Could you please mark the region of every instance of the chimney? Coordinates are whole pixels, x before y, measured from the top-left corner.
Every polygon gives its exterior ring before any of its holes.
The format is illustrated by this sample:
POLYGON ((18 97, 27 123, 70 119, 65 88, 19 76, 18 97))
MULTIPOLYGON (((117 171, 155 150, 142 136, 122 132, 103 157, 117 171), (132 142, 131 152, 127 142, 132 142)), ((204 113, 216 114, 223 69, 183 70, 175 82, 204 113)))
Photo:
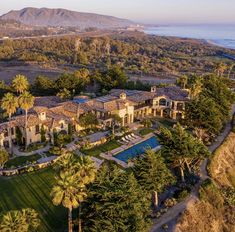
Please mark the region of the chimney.
POLYGON ((156 93, 157 91, 157 87, 156 86, 152 86, 151 89, 151 93, 156 93))
POLYGON ((120 95, 120 99, 125 100, 126 100, 126 96, 127 97, 125 92, 122 92, 120 95))

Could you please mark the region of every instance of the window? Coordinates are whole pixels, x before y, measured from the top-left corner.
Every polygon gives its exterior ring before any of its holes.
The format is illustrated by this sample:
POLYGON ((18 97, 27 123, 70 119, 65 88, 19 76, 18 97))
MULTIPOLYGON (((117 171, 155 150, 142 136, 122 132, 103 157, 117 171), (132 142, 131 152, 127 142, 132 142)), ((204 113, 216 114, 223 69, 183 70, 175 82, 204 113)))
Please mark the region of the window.
POLYGON ((162 98, 161 100, 160 98, 159 105, 162 106, 166 106, 166 103, 167 105, 166 99, 162 98))
POLYGON ((177 110, 182 111, 184 110, 184 104, 182 103, 177 103, 177 110))
POLYGON ((14 135, 14 128, 11 128, 11 134, 14 135))
POLYGON ((64 124, 62 122, 60 125, 61 130, 62 129, 64 128, 64 124))
POLYGON ((8 131, 7 129, 4 133, 4 137, 8 137, 8 131))
POLYGON ((36 125, 35 130, 35 134, 39 134, 40 133, 40 129, 39 125, 36 125))

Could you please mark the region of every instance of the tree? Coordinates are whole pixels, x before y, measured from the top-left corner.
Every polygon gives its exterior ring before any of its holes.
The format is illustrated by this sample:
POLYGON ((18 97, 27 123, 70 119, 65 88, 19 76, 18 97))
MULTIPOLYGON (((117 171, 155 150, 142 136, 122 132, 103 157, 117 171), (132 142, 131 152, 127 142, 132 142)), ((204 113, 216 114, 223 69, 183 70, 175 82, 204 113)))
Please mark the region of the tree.
POLYGON ((96 117, 93 113, 89 112, 89 113, 82 115, 79 119, 79 121, 80 125, 86 129, 90 128, 91 129, 98 125, 98 121, 96 117))
POLYGON ((22 93, 19 97, 19 105, 23 110, 24 108, 25 114, 25 150, 27 150, 27 135, 28 119, 28 110, 33 107, 34 103, 34 98, 35 100, 34 96, 29 93, 29 92, 26 91, 22 93))
POLYGON ((122 120, 120 116, 116 114, 114 114, 110 117, 112 117, 112 134, 115 134, 115 128, 116 126, 120 126, 122 122, 122 120))
POLYGON ((165 188, 171 184, 175 183, 175 179, 171 172, 167 167, 159 151, 157 153, 152 150, 147 150, 145 154, 143 156, 139 156, 134 162, 133 172, 138 182, 143 189, 150 193, 152 193, 153 199, 153 203, 154 207, 157 207, 157 201, 158 203, 157 194, 160 192, 164 191, 165 188))
POLYGON ((46 142, 46 130, 45 130, 43 125, 42 124, 40 132, 41 138, 41 142, 44 143, 46 142))
POLYGON ((26 77, 22 75, 16 75, 12 82, 12 86, 16 92, 21 94, 25 91, 28 90, 29 86, 29 83, 26 77))
POLYGON ((188 83, 188 77, 185 75, 182 76, 177 80, 178 84, 182 89, 186 89, 186 87, 188 83))
POLYGON ((72 95, 71 96, 71 92, 67 89, 65 88, 61 90, 60 90, 58 94, 57 92, 57 96, 61 98, 62 100, 66 100, 70 99, 72 95))
POLYGON ((28 226, 28 230, 31 231, 37 231, 37 229, 40 225, 40 219, 37 217, 39 217, 38 213, 33 209, 27 208, 26 209, 22 209, 22 216, 26 222, 28 226))
POLYGON ((38 75, 40 76, 37 76, 33 84, 32 89, 33 93, 37 96, 43 96, 54 95, 55 93, 55 83, 50 79, 44 76, 38 75))
POLYGON ((25 221, 22 217, 22 213, 20 211, 16 211, 16 210, 14 211, 10 211, 8 212, 4 215, 3 216, 1 220, 0 227, 0 231, 5 232, 16 232, 21 231, 25 232, 28 231, 28 226, 25 221))
POLYGON ((224 63, 218 63, 215 68, 215 73, 218 75, 216 76, 223 77, 223 75, 226 69, 227 69, 227 65, 224 63))
POLYGON ((9 119, 9 139, 9 145, 11 153, 12 155, 12 141, 11 124, 11 118, 14 113, 15 113, 18 106, 18 100, 12 93, 9 93, 5 94, 2 100, 1 106, 3 110, 5 110, 8 115, 9 119))
POLYGON ((0 225, 0 231, 5 232, 19 232, 17 231, 27 232, 36 231, 40 224, 40 220, 38 217, 38 213, 33 209, 28 209, 30 208, 26 209, 22 209, 21 211, 15 210, 10 211, 3 215, 0 225))
POLYGON ((79 206, 79 202, 83 200, 86 196, 85 187, 82 180, 76 175, 74 175, 74 171, 72 170, 65 170, 67 171, 62 170, 56 177, 56 183, 51 192, 52 200, 53 204, 57 206, 61 204, 66 208, 68 209, 68 231, 71 232, 73 231, 72 216, 72 210, 73 208, 77 208, 79 206))
POLYGON ((208 75, 203 78, 203 89, 201 93, 201 95, 205 96, 212 99, 217 105, 218 108, 223 116, 223 122, 226 122, 230 117, 230 113, 233 102, 234 104, 235 98, 235 94, 228 88, 227 83, 225 78, 220 78, 214 75, 208 75))
POLYGON ((62 131, 58 133, 56 132, 54 132, 54 144, 60 148, 60 150, 67 144, 72 141, 70 140, 72 139, 71 136, 66 133, 66 131, 62 131))
POLYGON ((179 168, 182 182, 186 181, 185 180, 184 170, 185 170, 186 166, 188 170, 191 174, 191 170, 193 163, 199 163, 194 161, 199 161, 210 155, 209 150, 204 146, 202 142, 195 138, 190 134, 178 123, 174 129, 161 128, 160 130, 159 141, 163 146, 161 151, 165 158, 169 160, 173 167, 179 168))
POLYGON ((5 163, 8 161, 9 157, 9 155, 7 151, 2 148, 0 150, 0 168, 3 168, 5 163))
POLYGON ((186 105, 186 112, 185 123, 189 128, 196 129, 205 129, 207 134, 212 137, 213 137, 219 133, 223 126, 223 116, 220 111, 218 106, 212 99, 207 97, 202 96, 197 99, 193 100, 187 104, 186 105))
POLYGON ((150 119, 146 119, 142 122, 144 126, 144 127, 149 128, 152 126, 152 123, 150 119))
POLYGON ((235 66, 234 62, 233 64, 232 62, 228 67, 228 77, 230 80, 231 73, 233 70, 235 66))
POLYGON ((118 88, 124 87, 127 83, 128 78, 127 77, 123 70, 118 66, 112 66, 112 67, 105 71, 101 73, 100 72, 96 72, 94 76, 95 80, 99 83, 102 89, 109 90, 115 87, 120 87, 118 88))
POLYGON ((21 131, 19 127, 17 125, 16 130, 16 141, 18 146, 22 146, 23 144, 23 136, 21 131))
POLYGON ((95 166, 93 161, 88 157, 82 156, 78 156, 72 153, 67 153, 60 157, 56 163, 56 169, 61 171, 62 172, 66 172, 71 171, 74 178, 79 182, 75 183, 78 184, 78 190, 82 184, 83 188, 79 190, 83 192, 78 193, 77 198, 78 196, 77 200, 78 204, 77 207, 74 204, 74 208, 79 207, 79 213, 78 222, 79 232, 83 231, 82 230, 81 217, 81 207, 82 203, 85 199, 86 198, 87 190, 86 186, 93 182, 95 179, 97 170, 95 166))
POLYGON ((200 94, 201 93, 203 88, 203 84, 201 78, 199 77, 197 77, 192 85, 191 84, 190 91, 190 98, 193 99, 197 98, 200 94))
POLYGON ((117 167, 118 166, 112 164, 109 166, 105 163, 99 170, 98 175, 94 183, 90 187, 89 192, 89 196, 87 200, 87 205, 83 208, 86 210, 84 214, 85 222, 86 227, 91 231, 95 232, 98 231, 111 231, 115 232, 122 231, 127 231, 144 232, 149 230, 150 221, 148 217, 150 212, 150 204, 146 196, 146 192, 141 188, 134 177, 133 173, 125 172, 117 167))
MULTIPOLYGON (((76 163, 75 170, 77 170, 79 177, 81 178, 83 182, 86 186, 94 182, 96 176, 97 170, 95 166, 93 161, 88 157, 83 156, 79 156, 78 158, 78 162, 76 163)), ((79 209, 78 226, 79 230, 77 231, 81 232, 82 230, 81 212, 82 205, 82 201, 80 201, 79 209)))

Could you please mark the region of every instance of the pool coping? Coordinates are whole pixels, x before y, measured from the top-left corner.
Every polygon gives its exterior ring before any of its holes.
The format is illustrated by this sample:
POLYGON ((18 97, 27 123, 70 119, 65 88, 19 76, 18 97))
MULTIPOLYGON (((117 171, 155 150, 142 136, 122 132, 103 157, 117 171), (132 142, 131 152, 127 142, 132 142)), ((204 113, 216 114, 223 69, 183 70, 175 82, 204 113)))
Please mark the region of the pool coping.
MULTIPOLYGON (((151 138, 152 137, 157 136, 153 133, 151 133, 147 135, 140 139, 139 138, 130 142, 129 144, 121 146, 120 148, 123 148, 123 150, 119 150, 119 151, 113 153, 113 151, 117 150, 117 148, 111 151, 109 151, 105 153, 101 153, 100 156, 101 157, 105 159, 114 161, 120 165, 124 168, 132 167, 133 166, 133 162, 131 162, 127 163, 116 158, 115 155, 119 154, 119 153, 124 151, 127 150, 135 145, 139 144, 151 138)), ((151 149, 155 151, 160 150, 161 146, 162 145, 160 145, 153 149, 151 149)))

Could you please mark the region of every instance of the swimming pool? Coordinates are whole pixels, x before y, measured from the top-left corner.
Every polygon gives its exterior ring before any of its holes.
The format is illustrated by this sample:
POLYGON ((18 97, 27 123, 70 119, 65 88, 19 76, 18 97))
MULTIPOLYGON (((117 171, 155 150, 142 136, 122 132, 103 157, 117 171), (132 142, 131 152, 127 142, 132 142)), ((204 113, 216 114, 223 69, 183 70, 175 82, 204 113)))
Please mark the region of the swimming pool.
POLYGON ((139 155, 143 154, 146 150, 147 149, 153 149, 160 145, 156 137, 154 136, 140 143, 135 145, 124 151, 116 155, 115 154, 115 159, 116 158, 122 161, 126 162, 130 159, 137 157, 139 155))

